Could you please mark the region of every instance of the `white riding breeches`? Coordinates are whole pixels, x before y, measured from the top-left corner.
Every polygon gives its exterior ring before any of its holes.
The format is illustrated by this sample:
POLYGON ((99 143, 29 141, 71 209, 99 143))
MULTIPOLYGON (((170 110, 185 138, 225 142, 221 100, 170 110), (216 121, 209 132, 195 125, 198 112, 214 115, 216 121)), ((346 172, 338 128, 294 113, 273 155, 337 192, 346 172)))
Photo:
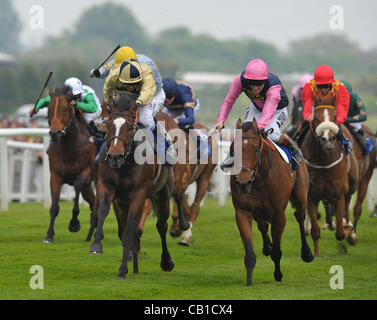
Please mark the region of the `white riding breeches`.
POLYGON ((350 122, 349 125, 354 128, 356 132, 360 130, 361 128, 362 130, 362 123, 364 122, 350 122))
POLYGON ((154 113, 155 114, 160 111, 164 104, 166 96, 164 90, 161 88, 155 95, 151 103, 152 107, 153 107, 154 113))
POLYGON ((99 106, 97 111, 93 113, 85 113, 84 111, 84 117, 88 124, 92 121, 98 120, 101 116, 102 112, 102 110, 101 106, 99 106))
POLYGON ((152 104, 149 104, 149 105, 138 107, 139 115, 139 122, 151 130, 153 130, 155 126, 154 117, 154 110, 152 104))
MULTIPOLYGON (((266 133, 269 129, 273 129, 272 133, 268 134, 268 137, 273 141, 277 143, 281 135, 281 129, 286 121, 288 116, 288 112, 286 107, 282 109, 277 109, 273 112, 273 116, 266 127, 265 126, 264 130, 266 133)), ((260 118, 262 114, 262 112, 253 105, 255 104, 251 104, 247 109, 246 115, 245 118, 245 122, 252 122, 254 118, 258 121, 260 118)))

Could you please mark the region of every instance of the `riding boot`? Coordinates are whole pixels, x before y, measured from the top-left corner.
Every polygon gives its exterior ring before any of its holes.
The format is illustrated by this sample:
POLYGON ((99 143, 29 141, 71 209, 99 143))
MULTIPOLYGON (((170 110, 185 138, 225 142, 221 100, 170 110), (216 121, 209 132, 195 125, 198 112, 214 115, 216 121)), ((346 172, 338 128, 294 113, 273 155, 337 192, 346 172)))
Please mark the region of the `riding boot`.
POLYGON ((234 147, 233 142, 230 147, 230 149, 229 153, 226 158, 222 163, 220 166, 220 167, 223 172, 227 172, 228 171, 233 167, 234 161, 234 147))
POLYGON ((352 145, 351 141, 350 141, 344 137, 341 126, 339 126, 339 130, 337 134, 337 137, 339 141, 340 141, 342 146, 343 146, 347 156, 348 155, 352 152, 352 145))
POLYGON ((173 166, 177 161, 177 153, 173 145, 173 143, 169 135, 164 127, 157 122, 156 121, 156 125, 153 131, 153 133, 157 138, 157 142, 156 147, 157 149, 159 144, 158 141, 159 136, 158 132, 164 139, 164 144, 166 141, 167 147, 165 151, 165 163, 168 165, 173 166))
POLYGON ((95 143, 97 147, 97 149, 99 152, 103 143, 103 137, 101 133, 98 129, 94 122, 92 121, 88 124, 89 132, 94 138, 95 143))
POLYGON ((290 137, 283 133, 282 133, 279 139, 278 143, 288 148, 292 153, 291 167, 293 171, 297 169, 300 165, 302 161, 303 157, 303 155, 300 149, 297 145, 290 137))
POLYGON ((359 142, 362 152, 363 156, 365 156, 370 152, 368 142, 364 134, 364 131, 361 129, 356 132, 356 131, 353 132, 354 134, 355 139, 359 142))

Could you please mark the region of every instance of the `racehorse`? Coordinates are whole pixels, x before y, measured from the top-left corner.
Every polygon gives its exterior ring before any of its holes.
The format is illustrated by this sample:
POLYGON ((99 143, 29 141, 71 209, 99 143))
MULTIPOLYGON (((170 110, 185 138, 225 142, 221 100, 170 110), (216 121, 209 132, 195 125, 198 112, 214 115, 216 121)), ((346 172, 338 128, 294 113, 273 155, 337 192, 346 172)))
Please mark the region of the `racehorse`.
MULTIPOLYGON (((314 107, 314 117, 310 124, 310 128, 304 136, 300 147, 302 151, 309 171, 310 183, 308 201, 308 211, 311 223, 311 233, 314 243, 315 256, 319 256, 318 245, 320 234, 320 230, 317 220, 317 211, 318 205, 321 200, 330 205, 334 210, 336 218, 336 239, 339 241, 349 237, 352 226, 349 221, 345 229, 343 225, 343 218, 348 209, 352 194, 356 191, 359 180, 359 171, 355 153, 351 152, 347 157, 344 150, 343 143, 340 144, 336 136, 340 129, 336 122, 336 108, 330 105, 324 105, 314 107)), ((341 126, 345 137, 352 142, 352 137, 345 126, 341 126)))
POLYGON ((210 180, 216 165, 216 161, 215 161, 217 146, 210 136, 209 136, 207 141, 203 142, 200 140, 202 145, 207 142, 211 151, 206 160, 201 162, 198 158, 196 163, 192 163, 190 160, 193 154, 190 145, 194 143, 194 149, 201 147, 191 140, 198 138, 194 135, 197 128, 208 133, 208 130, 205 126, 195 122, 193 126, 196 129, 185 130, 186 146, 186 154, 185 161, 181 163, 178 158, 178 162, 174 168, 174 191, 173 196, 175 201, 172 216, 172 224, 170 228, 170 235, 174 237, 180 236, 182 228, 179 228, 178 222, 179 214, 179 210, 183 210, 185 218, 186 218, 190 225, 189 229, 183 232, 182 238, 179 242, 179 244, 188 246, 190 244, 190 240, 192 233, 192 227, 198 216, 200 209, 200 204, 204 197, 208 189, 210 180), (197 185, 194 202, 189 206, 187 202, 187 197, 185 193, 189 185, 196 181, 197 185))
POLYGON ((74 205, 72 218, 69 224, 69 231, 77 233, 80 229, 80 223, 77 217, 79 213, 79 196, 80 192, 89 205, 92 212, 95 197, 91 183, 94 177, 94 161, 97 151, 96 145, 88 130, 86 122, 81 111, 75 105, 73 101, 71 103, 72 92, 67 86, 61 89, 57 88, 54 93, 50 88, 49 93, 51 97, 51 101, 48 107, 48 121, 50 130, 49 133, 51 138, 48 152, 50 172, 50 186, 51 194, 50 223, 45 240, 46 243, 54 242, 54 226, 55 220, 59 212, 59 206, 60 194, 62 185, 66 183, 73 186, 75 191, 74 205))
MULTIPOLYGON (((375 148, 364 157, 360 144, 356 143, 357 139, 353 139, 353 151, 356 157, 359 171, 359 184, 357 188, 357 197, 356 202, 353 209, 353 231, 350 237, 347 238, 348 242, 353 245, 357 243, 358 239, 356 233, 356 228, 362 212, 362 203, 366 196, 368 188, 369 183, 373 173, 374 168, 376 164, 376 150, 375 148)), ((330 230, 332 227, 332 219, 333 208, 328 203, 324 203, 326 210, 326 222, 328 223, 330 230)), ((363 125, 363 130, 366 136, 371 139, 376 143, 375 136, 374 134, 367 126, 363 125)), ((349 215, 346 217, 346 221, 349 222, 351 217, 349 215)), ((347 126, 351 133, 353 133, 353 129, 347 126)), ((349 210, 345 212, 349 214, 349 210)))
POLYGON ((90 253, 102 253, 103 224, 112 203, 118 221, 118 234, 123 246, 123 256, 118 275, 119 278, 124 278, 128 272, 127 259, 129 251, 131 251, 133 260, 133 272, 138 274, 138 253, 140 246, 141 231, 139 225, 144 204, 147 198, 152 199, 157 217, 157 229, 160 235, 162 247, 161 268, 165 271, 172 271, 174 265, 167 247, 166 236, 168 227, 167 222, 170 212, 169 202, 173 189, 173 171, 171 167, 164 164, 156 163, 156 155, 153 163, 139 164, 135 156, 139 144, 135 141, 135 135, 137 131, 137 116, 135 99, 130 96, 124 95, 114 105, 110 99, 111 110, 105 123, 106 127, 105 146, 101 152, 98 162, 97 181, 97 190, 94 207, 92 223, 96 223, 97 229, 92 243, 89 250, 90 253))
POLYGON ((299 166, 296 171, 292 171, 289 164, 285 162, 270 141, 264 137, 258 129, 256 119, 251 122, 246 122, 241 125, 241 119, 237 123, 236 128, 242 131, 242 167, 237 175, 232 175, 230 181, 232 199, 235 210, 237 224, 245 250, 244 264, 246 269, 246 285, 252 285, 252 275, 256 262, 256 257, 253 246, 252 222, 255 218, 263 239, 263 255, 270 255, 275 265, 274 277, 276 281, 281 281, 283 276, 280 267, 282 252, 280 246, 281 238, 286 222, 285 210, 290 200, 295 210, 295 217, 299 225, 301 238, 301 258, 306 262, 311 262, 314 258, 306 239, 304 224, 307 206, 307 196, 309 185, 309 179, 307 169, 304 162, 299 166), (272 244, 268 234, 268 223, 271 225, 272 244))

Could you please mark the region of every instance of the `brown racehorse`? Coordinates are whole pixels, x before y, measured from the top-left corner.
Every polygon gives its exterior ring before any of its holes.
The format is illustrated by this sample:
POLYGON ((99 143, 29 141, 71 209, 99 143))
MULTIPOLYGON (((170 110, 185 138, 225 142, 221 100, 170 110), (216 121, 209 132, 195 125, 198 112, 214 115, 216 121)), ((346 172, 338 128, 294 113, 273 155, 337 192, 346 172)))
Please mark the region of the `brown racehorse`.
POLYGON ((94 177, 94 161, 97 151, 96 145, 90 135, 84 118, 81 111, 71 102, 72 92, 67 86, 62 89, 56 89, 55 93, 50 89, 49 93, 51 97, 51 101, 48 108, 48 118, 51 140, 48 153, 50 170, 50 184, 52 204, 50 210, 50 224, 47 232, 47 236, 44 241, 48 243, 54 241, 54 226, 55 220, 59 212, 59 206, 60 194, 62 185, 66 183, 74 187, 75 193, 73 215, 69 225, 69 231, 77 233, 80 229, 80 223, 77 217, 79 213, 79 196, 80 192, 85 200, 89 203, 91 211, 94 203, 94 194, 91 183, 94 177))
MULTIPOLYGON (((174 167, 174 189, 173 194, 174 204, 172 216, 172 224, 170 230, 170 235, 174 237, 179 237, 185 228, 179 224, 181 215, 184 215, 190 225, 188 230, 184 231, 183 236, 179 244, 188 246, 190 242, 190 238, 192 233, 192 227, 198 216, 200 209, 200 204, 208 189, 210 180, 216 165, 215 157, 217 157, 217 153, 214 151, 217 147, 211 137, 208 138, 209 147, 212 151, 206 160, 201 163, 197 163, 190 158, 195 150, 199 147, 196 142, 193 143, 192 139, 196 139, 195 133, 195 129, 187 130, 182 130, 178 129, 180 132, 178 142, 175 135, 173 141, 183 146, 186 154, 180 162, 180 156, 174 167), (189 185, 195 182, 197 183, 197 187, 194 201, 191 206, 188 205, 187 198, 185 193, 189 185)), ((140 226, 143 230, 145 221, 152 209, 152 205, 148 202, 146 202, 140 226)), ((171 117, 160 111, 156 116, 156 121, 165 121, 171 117)), ((194 123, 193 127, 207 132, 207 128, 199 123, 194 123)), ((176 129, 179 127, 167 127, 168 131, 172 132, 171 129, 176 129)))
MULTIPOLYGON (((336 109, 332 106, 317 106, 314 110, 314 117, 310 124, 310 130, 308 130, 302 140, 301 147, 308 168, 310 179, 310 184, 308 200, 308 211, 311 221, 311 233, 314 243, 315 256, 319 256, 318 245, 320 234, 320 230, 317 220, 317 211, 318 205, 321 200, 329 204, 334 210, 336 218, 336 239, 340 241, 350 236, 351 226, 343 227, 343 218, 345 213, 348 209, 351 198, 357 187, 359 179, 357 162, 354 151, 347 157, 341 144, 336 137, 339 128, 336 124, 336 109)), ((341 126, 344 136, 352 142, 352 136, 344 125, 341 126)))
POLYGON ((236 212, 236 221, 245 250, 244 262, 247 274, 246 285, 252 285, 252 273, 256 263, 256 257, 253 246, 252 220, 256 220, 263 239, 263 252, 266 256, 270 255, 275 264, 274 279, 280 282, 283 276, 280 267, 282 252, 280 246, 281 238, 286 222, 285 210, 290 200, 295 210, 294 214, 299 225, 301 238, 301 257, 306 262, 311 262, 314 258, 306 239, 304 224, 307 206, 307 196, 309 185, 309 179, 307 169, 304 162, 295 172, 291 170, 290 165, 283 160, 273 145, 264 137, 258 129, 256 119, 251 122, 246 122, 241 125, 241 120, 237 121, 236 129, 242 129, 242 167, 238 175, 232 175, 230 180, 233 204, 236 212), (271 225, 272 244, 268 234, 268 223, 271 225))
MULTIPOLYGON (((353 245, 357 243, 358 239, 356 233, 356 228, 362 212, 362 203, 366 196, 368 188, 369 183, 373 173, 374 168, 376 164, 376 149, 374 149, 365 156, 363 156, 362 150, 360 145, 357 141, 357 139, 353 139, 353 151, 356 157, 358 165, 359 173, 359 184, 357 188, 357 197, 356 202, 353 209, 353 231, 351 235, 347 239, 349 243, 353 245)), ((328 203, 324 203, 326 210, 326 221, 329 225, 330 229, 332 229, 332 217, 333 209, 328 203)), ((376 143, 375 136, 374 134, 367 126, 363 125, 363 130, 366 135, 376 143)), ((350 224, 349 210, 346 210, 346 222, 350 224)), ((353 135, 352 127, 347 127, 353 135)))
MULTIPOLYGON (((174 198, 175 202, 172 217, 173 222, 170 228, 170 235, 177 238, 181 233, 182 228, 178 227, 179 210, 183 210, 185 217, 190 222, 190 228, 184 232, 181 241, 178 243, 184 245, 189 245, 192 232, 192 227, 198 216, 200 209, 200 204, 204 197, 208 189, 211 177, 216 166, 217 146, 210 136, 208 141, 211 153, 206 160, 200 163, 200 159, 195 163, 192 164, 190 160, 193 154, 192 149, 196 150, 199 146, 192 140, 196 140, 195 129, 191 129, 190 131, 185 130, 186 140, 186 155, 185 160, 182 164, 178 158, 178 162, 174 168, 174 198), (194 202, 189 206, 187 202, 187 197, 185 193, 189 185, 196 182, 197 186, 194 202), (190 148, 191 143, 194 147, 190 148)), ((208 133, 208 129, 204 126, 198 123, 194 123, 193 127, 208 133)), ((207 143, 202 141, 202 144, 207 143)))
POLYGON ((118 223, 118 234, 123 246, 123 256, 118 275, 119 278, 124 278, 128 272, 127 260, 128 252, 132 252, 134 273, 138 273, 138 252, 140 248, 140 241, 141 231, 139 225, 144 204, 147 198, 152 199, 157 216, 157 229, 160 235, 162 247, 161 268, 165 271, 172 271, 174 265, 167 247, 166 236, 168 227, 167 222, 170 212, 169 202, 173 187, 173 171, 171 167, 164 164, 157 164, 155 155, 153 163, 138 164, 135 155, 138 145, 135 140, 137 119, 135 117, 136 104, 133 98, 125 95, 116 106, 111 103, 111 111, 106 122, 105 148, 102 149, 98 163, 97 192, 95 200, 92 223, 98 219, 97 228, 93 241, 88 252, 95 253, 102 253, 103 224, 112 203, 115 211, 118 223))

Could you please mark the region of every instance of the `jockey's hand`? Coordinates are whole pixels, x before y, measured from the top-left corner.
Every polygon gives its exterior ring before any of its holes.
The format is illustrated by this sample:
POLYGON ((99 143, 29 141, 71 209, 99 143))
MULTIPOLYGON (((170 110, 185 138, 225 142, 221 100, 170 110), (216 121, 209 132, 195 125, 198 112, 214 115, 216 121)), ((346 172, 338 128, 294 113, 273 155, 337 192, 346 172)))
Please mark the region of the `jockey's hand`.
POLYGON ((177 124, 179 124, 179 120, 178 119, 174 119, 174 122, 177 124))
POLYGON ((95 77, 98 78, 100 77, 100 73, 98 69, 92 69, 90 72, 90 76, 91 78, 95 77))
POLYGON ((305 121, 310 122, 313 120, 314 116, 312 113, 307 119, 307 120, 305 121))
POLYGON ((214 127, 214 129, 217 131, 215 132, 219 132, 224 126, 224 122, 219 121, 214 127))
POLYGON ((37 112, 36 108, 33 108, 29 110, 30 119, 32 116, 33 118, 33 114, 34 116, 37 112))
POLYGON ((77 104, 75 100, 72 100, 70 103, 72 106, 77 107, 77 104))

